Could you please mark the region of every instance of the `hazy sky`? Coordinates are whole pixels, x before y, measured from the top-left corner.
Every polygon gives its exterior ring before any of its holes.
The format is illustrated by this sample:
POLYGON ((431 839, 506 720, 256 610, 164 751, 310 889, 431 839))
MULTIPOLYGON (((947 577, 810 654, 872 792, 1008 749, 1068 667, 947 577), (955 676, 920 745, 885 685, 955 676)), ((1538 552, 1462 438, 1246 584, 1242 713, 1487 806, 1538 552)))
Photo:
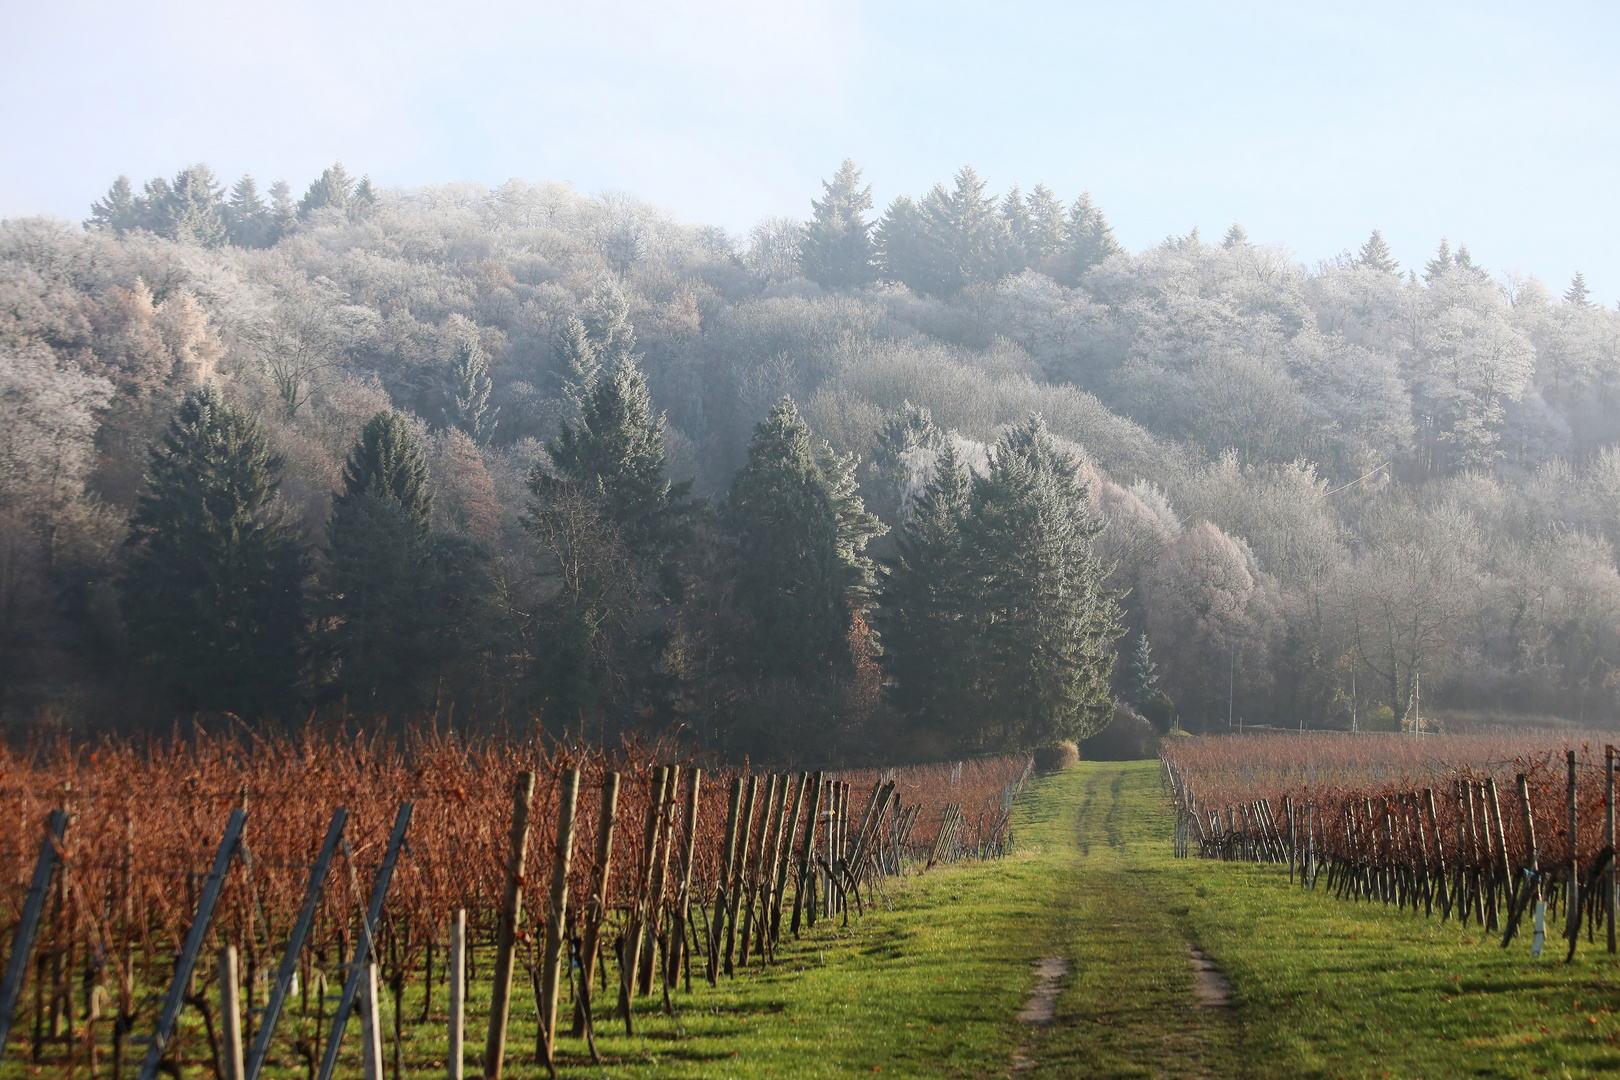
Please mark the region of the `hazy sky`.
POLYGON ((1491 269, 1539 275, 1559 292, 1578 268, 1605 302, 1620 300, 1620 218, 1612 179, 1620 165, 1620 66, 1614 59, 1620 11, 1614 4, 1137 4, 775 3, 416 3, 53 2, 0 0, 9 45, 0 78, 8 148, 0 157, 0 215, 50 213, 78 220, 120 171, 140 182, 201 159, 224 177, 288 178, 298 191, 334 158, 388 186, 454 180, 567 179, 588 195, 616 188, 741 233, 762 215, 806 216, 818 182, 849 155, 864 166, 880 206, 972 163, 995 189, 1044 181, 1065 198, 1087 188, 1133 250, 1197 226, 1216 237, 1235 219, 1258 241, 1285 241, 1308 263, 1356 245, 1380 226, 1404 266, 1421 265, 1444 235, 1491 269))

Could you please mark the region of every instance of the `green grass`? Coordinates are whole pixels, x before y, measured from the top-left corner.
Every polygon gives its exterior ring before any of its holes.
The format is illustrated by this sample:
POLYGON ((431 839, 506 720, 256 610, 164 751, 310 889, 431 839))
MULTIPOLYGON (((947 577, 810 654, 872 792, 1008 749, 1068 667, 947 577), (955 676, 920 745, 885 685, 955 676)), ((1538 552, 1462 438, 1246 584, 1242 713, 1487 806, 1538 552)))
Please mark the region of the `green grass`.
MULTIPOLYGON (((598 1025, 604 1066, 591 1066, 580 1040, 559 1039, 562 1074, 574 1077, 827 1077, 860 1074, 929 1077, 1006 1077, 1016 1055, 1033 1063, 1018 1076, 1045 1077, 1581 1077, 1620 1074, 1620 969, 1597 944, 1564 966, 1561 952, 1532 962, 1523 942, 1505 952, 1472 930, 1398 911, 1301 892, 1279 868, 1170 858, 1169 819, 1154 763, 1091 763, 1035 781, 1016 813, 1017 852, 1005 860, 940 869, 912 878, 847 927, 825 923, 784 948, 777 965, 675 995, 676 1015, 663 1015, 655 998, 638 1003, 637 1037, 624 1037, 622 1022, 598 1025), (1015 1018, 1035 980, 1030 963, 1042 956, 1064 956, 1070 964, 1052 1025, 1031 1029, 1015 1018), (1199 1009, 1193 999, 1189 944, 1202 949, 1233 982, 1230 1010, 1199 1009)), ((515 990, 506 1074, 535 1077, 533 997, 523 982, 515 990)), ((406 1027, 406 1076, 443 1075, 444 1026, 436 1020, 406 1027)), ((467 1075, 476 1076, 488 993, 488 958, 483 956, 470 995, 467 1075)), ((358 1076, 356 1023, 344 1048, 342 1076, 358 1076)), ((193 1019, 190 1059, 203 1060, 207 1048, 193 1019)), ((15 1041, 3 1073, 26 1076, 15 1041)), ((420 984, 405 998, 408 1017, 421 1013, 420 984)), ((273 1076, 304 1076, 302 1065, 289 1060, 273 1076)), ((37 1075, 61 1075, 60 1066, 46 1062, 37 1075)))

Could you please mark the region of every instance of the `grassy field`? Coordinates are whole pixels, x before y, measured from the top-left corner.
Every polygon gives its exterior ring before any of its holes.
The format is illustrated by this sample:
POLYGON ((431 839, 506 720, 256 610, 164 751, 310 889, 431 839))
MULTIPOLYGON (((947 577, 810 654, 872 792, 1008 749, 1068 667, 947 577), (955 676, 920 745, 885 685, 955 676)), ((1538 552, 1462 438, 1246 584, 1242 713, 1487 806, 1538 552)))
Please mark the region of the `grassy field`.
MULTIPOLYGON (((676 997, 673 1018, 650 998, 639 1008, 636 1038, 604 1020, 598 1041, 606 1062, 593 1067, 579 1040, 559 1039, 562 1074, 574 1077, 841 1077, 861 1074, 926 1077, 1006 1077, 1019 1061, 1018 1077, 1582 1077, 1620 1074, 1620 967, 1597 945, 1566 966, 1558 953, 1531 962, 1525 943, 1506 952, 1459 926, 1295 890, 1276 868, 1170 858, 1168 816, 1154 763, 1091 763, 1034 782, 1016 814, 1016 854, 997 862, 936 869, 889 892, 865 918, 821 926, 785 948, 778 965, 676 997), (1030 1028, 1015 1017, 1035 981, 1033 960, 1058 955, 1070 962, 1051 1025, 1030 1028), (1201 1008, 1195 1001, 1189 946, 1201 949, 1231 981, 1230 1008, 1201 1008)), ((514 1001, 507 1076, 536 1077, 532 996, 520 984, 514 1001)), ((406 1025, 405 1075, 443 1075, 444 1024, 406 1025)), ((470 992, 469 1076, 476 1076, 488 990, 486 959, 470 992)), ((15 1044, 4 1075, 59 1075, 58 1066, 23 1067, 15 1044)), ((356 1024, 345 1048, 343 1074, 358 1075, 356 1024)), ((287 1060, 273 1076, 304 1076, 302 1064, 287 1060)), ((406 996, 407 1016, 420 1013, 419 987, 406 996)))

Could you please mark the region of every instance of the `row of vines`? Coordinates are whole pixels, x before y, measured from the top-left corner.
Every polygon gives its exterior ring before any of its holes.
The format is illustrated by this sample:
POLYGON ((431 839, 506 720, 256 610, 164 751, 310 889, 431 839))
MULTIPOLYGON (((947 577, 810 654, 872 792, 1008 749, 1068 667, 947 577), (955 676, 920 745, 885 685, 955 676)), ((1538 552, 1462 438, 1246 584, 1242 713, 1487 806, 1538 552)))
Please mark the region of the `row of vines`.
MULTIPOLYGON (((772 959, 781 938, 823 918, 862 913, 889 877, 940 862, 1002 855, 1010 842, 1010 807, 1031 766, 1025 756, 896 769, 786 773, 708 766, 671 746, 631 743, 616 750, 419 732, 401 739, 309 733, 299 738, 223 735, 0 752, 0 940, 18 939, 44 854, 54 853, 55 872, 36 901, 38 929, 1 1055, 66 1074, 127 1078, 143 1063, 180 1076, 189 1064, 234 1077, 227 1033, 240 1022, 240 1043, 265 1049, 246 1066, 249 1080, 263 1067, 315 1078, 358 1068, 359 1050, 343 1050, 340 1010, 363 958, 391 1006, 393 1076, 405 1075, 402 1028, 441 1016, 452 944, 468 987, 493 981, 487 1027, 505 1029, 500 981, 533 986, 536 1007, 573 1009, 572 1036, 584 1036, 595 1059, 594 1024, 609 1016, 633 1028, 637 997, 670 998, 772 959), (227 945, 239 956, 240 1018, 226 1017, 200 988, 220 979, 227 945), (189 1019, 162 1033, 164 990, 171 990, 189 1019), (284 963, 293 972, 278 1011, 269 1007, 284 963), (196 971, 183 970, 188 936, 196 939, 196 971), (308 933, 287 960, 303 914, 308 933), (267 1014, 285 1018, 260 1040, 267 1014), (209 865, 229 866, 216 885, 209 865)), ((534 1060, 549 1064, 558 1035, 541 1017, 534 1060)), ((467 1058, 498 1075, 502 1050, 492 1042, 467 1058)), ((364 1059, 366 1075, 382 1075, 387 1062, 364 1059)))
POLYGON ((1583 937, 1592 944, 1602 931, 1609 952, 1616 952, 1615 747, 1602 745, 1600 736, 1570 738, 1528 734, 1411 737, 1320 733, 1309 737, 1266 735, 1198 739, 1166 745, 1161 754, 1162 774, 1176 811, 1173 841, 1177 856, 1287 863, 1291 880, 1346 900, 1378 902, 1479 926, 1508 948, 1527 924, 1532 954, 1539 956, 1549 931, 1565 939, 1570 960, 1583 937))

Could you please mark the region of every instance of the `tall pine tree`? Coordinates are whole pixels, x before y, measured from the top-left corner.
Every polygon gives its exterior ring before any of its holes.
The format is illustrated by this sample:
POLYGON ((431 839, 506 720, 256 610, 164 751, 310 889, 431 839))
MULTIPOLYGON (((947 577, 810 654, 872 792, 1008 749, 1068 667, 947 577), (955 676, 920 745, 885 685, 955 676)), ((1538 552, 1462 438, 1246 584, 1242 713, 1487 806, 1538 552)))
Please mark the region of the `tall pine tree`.
POLYGON ((963 527, 970 507, 971 476, 948 441, 940 449, 933 478, 915 501, 913 514, 901 525, 876 622, 884 637, 887 669, 893 680, 890 696, 903 711, 923 718, 936 727, 959 738, 969 727, 973 673, 972 639, 971 554, 964 547, 963 527))
POLYGON ((1123 251, 1102 212, 1091 203, 1089 192, 1083 192, 1070 207, 1066 238, 1065 264, 1058 279, 1066 284, 1077 285, 1087 272, 1110 257, 1123 251))
POLYGON ((1358 266, 1391 274, 1399 274, 1399 265, 1392 257, 1390 249, 1379 230, 1375 228, 1360 250, 1356 261, 1358 266))
POLYGON ((499 410, 488 407, 492 388, 487 358, 474 330, 460 336, 452 345, 452 356, 446 380, 446 395, 448 403, 445 409, 445 423, 461 430, 480 446, 486 444, 493 433, 499 410))
POLYGON ((1118 604, 1102 585, 1106 573, 1090 550, 1102 524, 1090 513, 1077 462, 1057 445, 1037 415, 1013 428, 998 443, 987 475, 974 478, 971 511, 964 525, 965 546, 977 559, 971 605, 976 677, 976 721, 967 741, 982 748, 1029 748, 1061 739, 1081 739, 1102 728, 1111 714, 1109 678, 1114 656, 1113 641, 1121 634, 1118 604))
POLYGON ((578 487, 601 506, 603 514, 617 526, 627 547, 641 558, 657 564, 689 539, 694 506, 689 498, 691 479, 672 484, 665 475, 664 414, 653 412, 647 381, 631 359, 625 358, 607 376, 595 379, 584 399, 579 425, 563 424, 559 436, 548 448, 560 476, 578 487))
POLYGON ((832 179, 823 182, 823 199, 812 201, 813 217, 806 230, 800 253, 801 268, 805 276, 828 288, 857 288, 871 281, 874 277, 872 228, 863 215, 872 209, 871 186, 860 187, 862 173, 852 160, 846 159, 832 179))
POLYGON ((282 460, 271 452, 256 421, 207 383, 187 394, 151 457, 147 489, 132 520, 132 552, 121 596, 133 652, 185 707, 256 714, 274 711, 292 698, 300 664, 299 646, 304 630, 300 587, 308 566, 299 539, 275 500, 282 460))
POLYGON ((343 490, 335 497, 328 526, 329 566, 326 583, 327 645, 335 675, 334 688, 347 696, 350 707, 367 714, 411 710, 422 705, 414 689, 433 661, 433 644, 427 637, 433 588, 428 542, 431 507, 426 458, 401 415, 380 411, 367 423, 343 468, 343 490))
POLYGON ((773 676, 810 675, 846 663, 851 588, 860 589, 865 570, 849 561, 851 554, 860 556, 870 529, 861 509, 848 501, 841 485, 829 482, 813 448, 811 433, 790 398, 784 397, 757 426, 749 443, 747 462, 734 474, 725 519, 737 543, 735 586, 738 604, 752 616, 752 626, 744 650, 756 671, 773 676))

